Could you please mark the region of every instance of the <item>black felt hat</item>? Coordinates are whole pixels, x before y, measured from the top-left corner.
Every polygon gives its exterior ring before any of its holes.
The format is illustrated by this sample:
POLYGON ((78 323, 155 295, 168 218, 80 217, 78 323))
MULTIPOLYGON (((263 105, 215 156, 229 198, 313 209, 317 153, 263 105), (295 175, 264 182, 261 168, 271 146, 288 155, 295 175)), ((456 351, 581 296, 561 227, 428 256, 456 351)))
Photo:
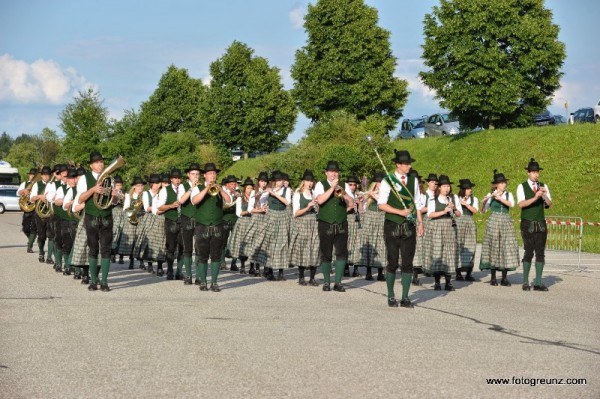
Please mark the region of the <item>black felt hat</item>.
POLYGON ((357 176, 353 175, 349 175, 346 179, 345 182, 348 183, 353 183, 360 184, 360 181, 357 176))
POLYGON ((223 184, 225 184, 229 183, 236 182, 238 181, 237 177, 232 175, 227 175, 223 180, 223 184))
POLYGON ((253 180, 249 177, 247 177, 241 185, 241 186, 245 186, 252 185, 253 187, 254 183, 253 180))
POLYGON ((470 181, 470 179, 460 179, 459 182, 459 187, 462 189, 466 189, 475 187, 475 184, 470 181))
POLYGON ((497 170, 494 170, 494 177, 492 183, 492 184, 496 184, 504 182, 506 182, 510 179, 508 179, 501 173, 497 173, 497 170))
POLYGON ((38 173, 38 169, 34 167, 30 169, 28 173, 28 174, 32 174, 34 175, 38 173))
POLYGON ((217 168, 215 164, 213 163, 206 163, 203 170, 202 168, 200 171, 201 173, 214 172, 219 173, 221 170, 217 168))
POLYGON ((161 182, 166 183, 170 183, 170 180, 171 176, 169 172, 166 172, 161 175, 161 182))
POLYGON ((409 151, 405 150, 398 150, 394 149, 395 155, 395 156, 392 160, 392 162, 397 163, 410 163, 415 162, 415 159, 411 158, 409 151))
POLYGON ((529 172, 532 171, 538 171, 543 170, 535 160, 534 158, 531 158, 530 161, 525 169, 529 172))
POLYGON ((428 177, 425 179, 427 182, 432 181, 438 181, 438 177, 437 174, 433 173, 429 173, 428 177))
POLYGON ((277 170, 272 172, 270 180, 272 181, 283 180, 284 178, 283 173, 280 171, 277 170))
POLYGON ((373 175, 372 180, 372 182, 376 182, 378 183, 382 182, 385 176, 382 172, 377 172, 373 175))
POLYGON ((441 175, 439 176, 438 185, 440 186, 446 184, 450 185, 454 184, 454 183, 450 181, 449 177, 446 175, 441 175))
POLYGON ((123 183, 122 177, 119 175, 115 175, 114 178, 114 183, 123 183))
POLYGON ((161 183, 161 177, 160 175, 156 173, 152 173, 149 177, 148 181, 150 184, 157 183, 161 183))
POLYGON ((95 162, 101 160, 103 161, 104 159, 101 153, 97 151, 93 151, 90 153, 90 157, 89 162, 90 164, 95 162))
POLYGON ((301 180, 306 181, 314 181, 315 179, 315 177, 312 171, 307 169, 306 169, 301 179, 301 180))
POLYGON ((339 172, 340 168, 338 162, 333 160, 329 160, 331 161, 328 161, 327 165, 325 168, 326 171, 335 171, 339 172))
POLYGON ((77 168, 77 172, 78 176, 82 176, 86 174, 86 172, 85 168, 84 168, 80 166, 80 167, 77 168))
MULTIPOLYGON (((77 169, 73 168, 69 168, 67 172, 67 178, 76 178, 78 176, 77 171, 77 169)), ((115 180, 116 182, 116 177, 115 180)))
POLYGON ((134 186, 138 184, 142 184, 144 185, 147 183, 141 178, 143 177, 138 176, 134 176, 133 180, 131 184, 131 186, 134 186))
POLYGON ((170 178, 182 178, 182 175, 180 170, 176 168, 172 168, 170 172, 170 178))
POLYGON ((191 163, 187 169, 186 168, 185 173, 189 173, 189 172, 194 170, 201 171, 200 167, 198 163, 191 163))
POLYGON ((260 172, 257 178, 258 181, 262 180, 263 181, 269 181, 268 173, 264 171, 263 171, 261 172, 260 172))
POLYGON ((40 172, 41 175, 50 175, 52 172, 49 166, 43 166, 40 172))

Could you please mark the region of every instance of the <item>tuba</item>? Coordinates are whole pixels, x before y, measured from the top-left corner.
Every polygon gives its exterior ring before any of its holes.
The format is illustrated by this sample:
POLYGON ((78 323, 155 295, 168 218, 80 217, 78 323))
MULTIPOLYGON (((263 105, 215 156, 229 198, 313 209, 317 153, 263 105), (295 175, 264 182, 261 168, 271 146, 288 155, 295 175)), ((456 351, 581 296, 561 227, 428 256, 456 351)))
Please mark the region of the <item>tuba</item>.
MULTIPOLYGON (((42 219, 48 219, 53 216, 54 210, 51 202, 49 201, 44 202, 40 200, 37 200, 35 206, 35 211, 38 216, 42 219)), ((52 175, 52 178, 46 183, 46 187, 44 190, 44 196, 47 186, 55 181, 55 175, 52 175)))
POLYGON ((111 206, 112 202, 111 190, 114 185, 114 179, 110 175, 115 171, 125 165, 125 161, 120 155, 107 167, 106 167, 99 177, 97 181, 97 185, 101 185, 104 189, 104 192, 102 194, 94 193, 93 196, 94 205, 99 209, 104 210, 108 209, 111 206))
POLYGON ((129 223, 135 226, 137 226, 139 222, 138 214, 139 212, 143 207, 143 201, 140 193, 140 195, 136 200, 132 200, 129 208, 128 208, 124 211, 125 215, 128 219, 129 223))
MULTIPOLYGON (((36 207, 36 203, 30 201, 29 195, 22 194, 19 199, 19 206, 22 211, 28 213, 34 211, 36 207)), ((41 178, 41 174, 38 172, 35 176, 25 188, 30 192, 34 184, 36 184, 41 178)))

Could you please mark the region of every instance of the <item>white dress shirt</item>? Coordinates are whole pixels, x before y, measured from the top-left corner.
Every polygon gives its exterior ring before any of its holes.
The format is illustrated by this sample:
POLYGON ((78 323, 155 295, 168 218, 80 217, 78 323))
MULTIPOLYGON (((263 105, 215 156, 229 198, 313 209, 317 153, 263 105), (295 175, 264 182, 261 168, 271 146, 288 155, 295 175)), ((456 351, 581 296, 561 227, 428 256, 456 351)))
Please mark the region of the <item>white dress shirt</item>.
MULTIPOLYGON (((522 201, 526 200, 523 187, 523 183, 522 183, 518 185, 517 190, 517 203, 519 203, 522 201)), ((545 196, 546 197, 551 201, 551 197, 549 188, 545 183, 543 187, 547 190, 545 196)), ((533 191, 535 192, 534 184, 536 184, 534 182, 527 178, 527 182, 532 190, 533 191)))
MULTIPOLYGON (((380 186, 378 205, 387 204, 391 190, 391 188, 387 181, 387 179, 383 179, 380 186)), ((419 184, 418 179, 414 179, 414 184, 413 191, 417 197, 420 193, 419 184)), ((397 172, 393 172, 395 176, 401 183, 403 175, 397 172)), ((419 199, 415 198, 415 206, 419 207, 418 206, 418 200, 419 199)), ((408 176, 404 175, 407 181, 408 183, 408 176)))

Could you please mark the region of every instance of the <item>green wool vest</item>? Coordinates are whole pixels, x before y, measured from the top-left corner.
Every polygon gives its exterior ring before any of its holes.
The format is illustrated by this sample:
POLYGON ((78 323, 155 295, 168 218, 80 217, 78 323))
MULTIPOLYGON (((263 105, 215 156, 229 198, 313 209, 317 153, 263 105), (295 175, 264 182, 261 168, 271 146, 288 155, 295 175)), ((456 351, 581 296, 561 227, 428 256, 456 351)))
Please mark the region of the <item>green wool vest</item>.
MULTIPOLYGON (((463 211, 463 215, 466 215, 471 216, 474 214, 466 207, 462 207, 463 211)), ((474 202, 474 197, 472 196, 470 196, 469 201, 469 205, 472 206, 473 206, 474 202)))
MULTIPOLYGON (((97 217, 106 217, 113 214, 110 206, 107 210, 102 210, 96 207, 93 200, 93 195, 88 198, 88 199, 85 203, 85 214, 97 217)), ((85 175, 87 187, 89 189, 93 187, 97 184, 97 179, 93 178, 92 172, 87 171, 85 175)))
MULTIPOLYGON (((544 199, 540 198, 532 204, 527 207, 521 209, 521 219, 525 220, 536 221, 540 221, 540 222, 545 220, 544 209, 544 199)), ((524 195, 526 200, 533 198, 535 194, 527 181, 522 184, 524 195)), ((543 187, 544 185, 541 181, 538 186, 543 187)))
MULTIPOLYGON (((273 210, 277 210, 281 211, 286 209, 286 205, 277 198, 273 196, 269 196, 268 201, 269 209, 273 210)), ((284 187, 281 196, 285 197, 287 187, 284 187)))
MULTIPOLYGON (((494 198, 493 198, 489 201, 491 201, 490 205, 490 209, 492 213, 509 213, 510 208, 502 203, 501 203, 494 198)), ((505 199, 508 200, 508 192, 506 192, 505 195, 505 199)))
POLYGON ((231 222, 235 222, 238 218, 236 212, 236 208, 237 206, 235 200, 231 207, 224 208, 223 211, 223 221, 231 222))
MULTIPOLYGON (((80 219, 78 219, 74 216, 69 217, 67 212, 65 210, 65 220, 72 221, 77 221, 80 219)), ((76 197, 77 193, 76 187, 77 186, 71 188, 71 189, 73 193, 72 195, 72 199, 74 199, 76 197)), ((68 192, 68 188, 67 186, 67 190, 68 192)))
MULTIPOLYGON (((57 205, 53 205, 54 214, 62 220, 68 220, 67 216, 66 211, 63 210, 62 205, 57 205)), ((66 184, 56 184, 57 188, 56 189, 58 194, 59 189, 60 190, 61 190, 63 194, 63 200, 65 195, 68 188, 66 184)))
MULTIPOLYGON (((415 177, 411 175, 407 179, 406 188, 401 186, 401 190, 398 190, 403 197, 403 202, 408 209, 412 203, 414 208, 414 203, 410 198, 412 195, 414 199, 414 193, 415 177), (410 196, 408 194, 410 191, 410 196)), ((405 208, 400 201, 392 189, 389 194, 387 204, 397 209, 401 210, 405 208)), ((402 216, 390 213, 386 213, 385 219, 400 224, 404 223, 406 220, 406 218, 402 216)), ((392 187, 393 183, 391 179, 390 175, 385 177, 386 182, 392 187)))
MULTIPOLYGON (((435 212, 437 212, 444 211, 447 206, 447 204, 441 203, 438 199, 437 197, 434 198, 435 208, 435 212)), ((446 213, 444 215, 433 218, 430 217, 431 220, 446 218, 450 218, 451 217, 450 214, 446 213)))
MULTIPOLYGON (((192 204, 191 201, 191 195, 190 197, 186 202, 182 203, 181 208, 181 214, 191 219, 194 218, 197 210, 197 206, 192 204)), ((182 185, 187 193, 191 186, 188 181, 182 185)))
MULTIPOLYGON (((219 225, 223 223, 223 200, 220 194, 215 196, 211 196, 207 193, 203 199, 198 205, 195 215, 196 222, 206 226, 215 225, 219 225)), ((198 186, 200 192, 206 187, 203 185, 198 186)))
MULTIPOLYGON (((339 224, 347 220, 346 211, 346 203, 344 198, 338 198, 332 194, 328 200, 324 203, 319 206, 319 212, 317 218, 318 220, 323 221, 330 224, 339 224)), ((321 182, 326 192, 331 187, 327 180, 325 180, 321 182)), ((341 182, 338 184, 343 187, 343 183, 341 182)))
POLYGON ((40 181, 37 182, 37 186, 38 192, 37 190, 38 195, 43 195, 47 184, 40 180, 40 181))
MULTIPOLYGON (((300 193, 300 199, 299 201, 300 209, 303 209, 307 207, 312 200, 312 198, 310 199, 306 199, 303 193, 300 193)), ((314 207, 311 207, 303 216, 308 214, 315 213, 315 211, 314 207)))
MULTIPOLYGON (((167 196, 165 205, 171 204, 177 201, 177 194, 173 188, 172 185, 167 185, 166 190, 167 196)), ((163 214, 165 218, 170 220, 177 221, 178 217, 178 213, 176 208, 174 209, 170 209, 163 214)))

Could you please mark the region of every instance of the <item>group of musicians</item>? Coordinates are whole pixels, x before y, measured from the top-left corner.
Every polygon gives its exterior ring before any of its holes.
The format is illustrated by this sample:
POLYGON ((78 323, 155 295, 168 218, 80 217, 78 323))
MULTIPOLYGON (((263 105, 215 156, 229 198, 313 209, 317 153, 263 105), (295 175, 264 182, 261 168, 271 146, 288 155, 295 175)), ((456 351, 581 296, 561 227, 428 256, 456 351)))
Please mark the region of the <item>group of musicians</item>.
POLYGON ((231 271, 285 281, 284 268, 298 267, 298 283, 303 286, 318 286, 316 271, 320 266, 323 276, 322 290, 344 292, 343 276, 359 276, 359 267, 366 267, 366 280, 373 280, 372 269, 378 270, 377 280, 386 281, 388 306, 413 308, 409 293, 411 285, 421 285, 417 276, 421 273, 435 278, 434 290, 442 290, 441 277, 445 280, 444 290, 453 292, 452 275, 458 281, 476 281, 472 275, 476 242, 475 212, 491 210, 483 241, 480 270, 491 270, 491 286, 497 286, 496 271, 501 270, 500 286, 510 286, 506 274, 523 264, 523 290, 547 291, 541 280, 547 231, 543 210, 552 205, 549 187, 539 181, 540 165, 532 158, 526 168, 529 177, 517 187, 517 204, 521 209, 521 231, 525 249, 522 261, 518 259, 517 241, 509 211, 515 202, 504 175, 495 171, 490 192, 483 200, 481 210, 470 179, 460 179, 458 195, 453 194, 449 176, 430 173, 423 184, 422 177, 410 166, 415 161, 407 150, 395 151, 393 173, 375 173, 369 185, 352 175, 341 181, 339 163, 333 160, 324 167, 324 176, 320 179, 306 169, 297 190, 291 189, 288 175, 278 171, 260 173, 256 181, 249 178, 241 182, 233 175, 218 181, 219 170, 214 163, 191 163, 183 173, 176 168, 163 175, 153 174, 146 180, 134 176, 128 193, 123 192, 123 181, 118 175, 110 176, 110 184, 106 186, 107 174, 120 166, 109 165, 105 171, 105 160, 97 150, 90 154, 88 170, 60 165, 30 170, 26 181, 19 187, 18 195, 37 205, 23 213, 23 231, 27 238, 27 253, 33 253, 33 244, 37 235, 39 262, 53 264, 56 271, 82 280, 90 291, 98 290, 110 291, 107 280, 111 262, 123 263, 124 256, 129 256, 129 269, 133 268, 135 259, 140 260, 140 267, 159 276, 164 276, 163 263, 167 264, 166 279, 183 280, 185 285, 192 285, 192 262, 195 267, 195 282, 201 291, 219 292, 218 277, 226 255, 232 256, 231 271), (529 274, 534 253, 536 277, 532 287, 529 283, 529 274), (398 268, 400 273, 401 296, 397 299, 394 288, 398 268), (307 282, 305 275, 307 268, 310 274, 307 282))

